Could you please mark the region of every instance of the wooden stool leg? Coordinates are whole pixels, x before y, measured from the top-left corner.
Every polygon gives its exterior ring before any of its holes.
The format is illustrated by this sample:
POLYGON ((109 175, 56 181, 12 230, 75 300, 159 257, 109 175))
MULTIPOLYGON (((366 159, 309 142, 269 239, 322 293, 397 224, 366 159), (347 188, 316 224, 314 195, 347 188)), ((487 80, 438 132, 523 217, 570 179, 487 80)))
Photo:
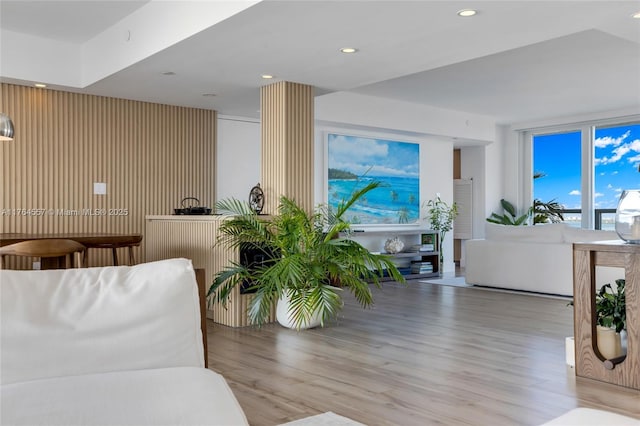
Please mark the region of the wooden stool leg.
POLYGON ((118 266, 117 250, 114 246, 114 248, 112 248, 113 258, 113 262, 114 266, 118 266))
POLYGON ((132 246, 129 246, 129 263, 131 266, 135 265, 134 253, 133 248, 132 246))

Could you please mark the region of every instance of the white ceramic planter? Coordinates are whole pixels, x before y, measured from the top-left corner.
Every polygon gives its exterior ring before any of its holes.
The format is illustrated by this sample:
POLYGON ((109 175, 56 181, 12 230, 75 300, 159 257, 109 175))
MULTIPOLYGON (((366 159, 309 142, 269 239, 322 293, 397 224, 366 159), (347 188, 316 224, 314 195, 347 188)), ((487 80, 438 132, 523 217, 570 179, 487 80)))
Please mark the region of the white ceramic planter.
MULTIPOLYGON (((276 307, 276 319, 281 326, 288 328, 297 329, 295 322, 291 320, 289 312, 290 302, 289 294, 287 291, 278 301, 276 307)), ((308 329, 320 326, 321 322, 321 316, 319 312, 315 312, 312 316, 309 321, 303 323, 298 329, 308 329)))
POLYGON ((620 333, 616 333, 614 329, 606 328, 607 327, 597 326, 597 344, 600 354, 606 359, 612 359, 620 356, 623 354, 620 333))

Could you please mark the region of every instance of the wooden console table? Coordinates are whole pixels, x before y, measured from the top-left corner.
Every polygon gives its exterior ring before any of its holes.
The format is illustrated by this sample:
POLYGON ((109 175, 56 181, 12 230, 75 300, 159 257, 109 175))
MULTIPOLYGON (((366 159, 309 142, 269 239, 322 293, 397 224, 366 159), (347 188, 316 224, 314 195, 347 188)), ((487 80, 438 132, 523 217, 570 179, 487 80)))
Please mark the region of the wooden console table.
POLYGON ((573 243, 574 290, 575 367, 576 375, 640 390, 640 245, 626 244, 621 240, 590 243, 573 243), (624 268, 625 272, 626 317, 627 321, 627 357, 619 363, 604 360, 597 349, 595 313, 595 266, 608 266, 624 268))
MULTIPOLYGON (((119 265, 117 254, 117 248, 126 247, 129 249, 129 265, 135 264, 133 252, 133 247, 140 246, 142 239, 142 234, 122 234, 100 233, 62 233, 40 234, 18 233, 2 233, 0 236, 0 246, 3 246, 23 241, 39 239, 70 239, 79 242, 88 248, 106 248, 112 250, 113 262, 115 266, 119 265)), ((85 256, 85 267, 87 264, 87 256, 85 256)))

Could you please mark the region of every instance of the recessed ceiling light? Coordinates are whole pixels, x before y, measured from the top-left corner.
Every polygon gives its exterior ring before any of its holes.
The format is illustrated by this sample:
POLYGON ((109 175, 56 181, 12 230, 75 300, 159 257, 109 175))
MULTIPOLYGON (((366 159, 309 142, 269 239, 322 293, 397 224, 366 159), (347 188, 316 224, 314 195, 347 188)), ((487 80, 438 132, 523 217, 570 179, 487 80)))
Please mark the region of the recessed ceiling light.
POLYGON ((214 93, 205 93, 201 96, 208 97, 213 97, 218 96, 214 93))
POLYGON ((640 11, 635 13, 631 16, 636 19, 640 19, 640 11))
POLYGON ((38 88, 46 88, 47 86, 46 84, 40 83, 35 83, 34 86, 38 88))
POLYGON ((355 53, 359 50, 358 49, 351 47, 343 47, 345 48, 341 48, 340 51, 341 52, 346 54, 355 53))
POLYGON ((274 77, 273 75, 265 74, 261 75, 261 78, 264 79, 273 79, 274 77))
POLYGON ((472 9, 464 9, 457 12, 457 15, 463 17, 469 17, 473 16, 477 14, 477 11, 472 9))
POLYGON ((166 72, 162 72, 161 74, 167 76, 171 76, 176 75, 176 73, 172 71, 164 71, 166 72))

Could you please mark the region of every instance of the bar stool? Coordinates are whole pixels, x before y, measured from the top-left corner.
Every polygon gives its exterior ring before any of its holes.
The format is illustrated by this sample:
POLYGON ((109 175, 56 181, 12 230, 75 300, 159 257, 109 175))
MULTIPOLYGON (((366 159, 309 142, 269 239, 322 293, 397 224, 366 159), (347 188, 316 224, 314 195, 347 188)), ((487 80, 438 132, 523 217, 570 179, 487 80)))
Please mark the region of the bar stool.
POLYGON ((82 267, 86 258, 86 248, 84 245, 72 240, 66 239, 39 239, 20 242, 5 246, 0 248, 0 269, 4 269, 6 255, 7 256, 37 257, 41 259, 41 269, 66 269, 74 266, 74 258, 76 268, 82 267))

